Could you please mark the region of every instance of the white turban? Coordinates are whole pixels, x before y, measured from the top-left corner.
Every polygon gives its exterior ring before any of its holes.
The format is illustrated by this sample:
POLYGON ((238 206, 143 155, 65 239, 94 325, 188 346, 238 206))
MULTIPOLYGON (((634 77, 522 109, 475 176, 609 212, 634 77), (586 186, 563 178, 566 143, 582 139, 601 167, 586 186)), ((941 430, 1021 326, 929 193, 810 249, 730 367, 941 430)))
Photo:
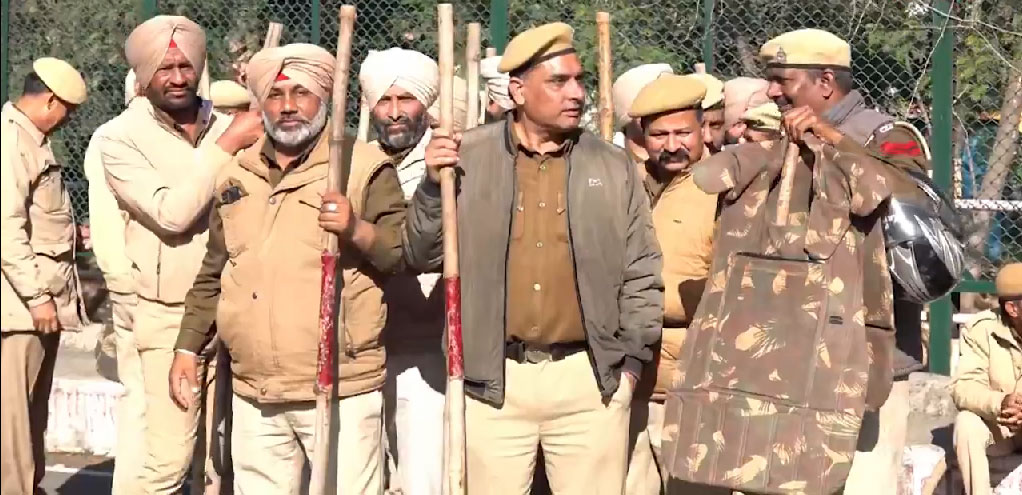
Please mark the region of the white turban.
POLYGON ((438 96, 439 70, 436 62, 420 52, 398 48, 392 48, 382 51, 370 51, 359 70, 359 82, 368 107, 373 109, 391 86, 397 86, 407 91, 428 108, 432 105, 438 96))
POLYGON ((134 70, 130 69, 127 74, 125 78, 124 94, 125 100, 126 107, 136 95, 136 78, 134 70))
MULTIPOLYGON (((468 100, 467 81, 459 76, 453 76, 453 83, 454 95, 453 102, 453 114, 455 131, 461 131, 465 130, 467 121, 467 105, 468 100)), ((440 106, 438 98, 427 110, 428 115, 437 123, 440 119, 440 106)))
POLYGON ((615 115, 617 128, 621 128, 631 120, 628 114, 635 99, 644 87, 664 74, 674 74, 669 64, 643 64, 628 70, 618 77, 612 87, 613 108, 615 115))
POLYGON ((507 73, 498 72, 498 68, 501 58, 500 56, 486 57, 480 61, 480 75, 484 81, 486 86, 486 92, 489 99, 496 103, 502 108, 506 110, 512 110, 514 107, 514 102, 510 97, 508 88, 510 77, 507 73))
POLYGON ((125 55, 128 63, 134 71, 139 85, 144 88, 148 86, 159 65, 163 62, 167 52, 172 45, 179 48, 198 73, 205 70, 206 52, 206 35, 200 26, 186 17, 162 15, 151 18, 137 26, 130 34, 125 42, 125 55))

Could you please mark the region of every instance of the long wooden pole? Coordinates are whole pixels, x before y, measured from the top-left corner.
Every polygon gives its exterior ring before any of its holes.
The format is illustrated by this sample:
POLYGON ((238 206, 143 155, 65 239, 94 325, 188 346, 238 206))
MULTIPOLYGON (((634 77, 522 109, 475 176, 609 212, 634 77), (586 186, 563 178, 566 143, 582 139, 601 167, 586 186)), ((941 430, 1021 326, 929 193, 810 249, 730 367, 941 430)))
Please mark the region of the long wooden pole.
POLYGON ((279 46, 280 40, 282 36, 283 26, 281 23, 275 22, 270 22, 268 26, 267 33, 264 39, 264 43, 263 48, 270 48, 279 46))
MULTIPOLYGON (((346 347, 345 333, 338 328, 344 325, 343 307, 338 303, 344 280, 339 275, 338 263, 340 246, 336 235, 326 235, 326 248, 322 255, 319 353, 317 363, 316 414, 310 495, 323 495, 335 491, 328 488, 329 480, 336 479, 336 462, 332 460, 331 451, 336 449, 333 440, 333 407, 339 403, 336 397, 336 383, 339 373, 340 355, 346 347)), ((352 39, 356 10, 353 5, 343 5, 339 11, 339 30, 332 96, 332 115, 329 146, 329 166, 327 172, 327 192, 346 192, 351 157, 347 155, 344 143, 347 94, 352 39)))
POLYGON ((596 13, 598 44, 599 108, 599 127, 601 135, 607 142, 613 140, 614 124, 612 92, 612 66, 610 32, 610 25, 611 17, 609 13, 600 11, 596 13))
MULTIPOLYGON (((458 250, 455 172, 453 168, 445 168, 441 174, 441 184, 444 257, 443 268, 445 291, 448 370, 448 378, 445 396, 445 411, 444 478, 442 492, 446 495, 464 495, 466 491, 464 364, 462 344, 460 283, 458 250)), ((450 136, 454 131, 454 29, 453 8, 451 4, 438 4, 440 92, 440 131, 450 136)))
POLYGON ((478 23, 469 23, 466 44, 466 67, 467 89, 467 108, 465 128, 467 130, 473 128, 478 125, 479 121, 480 108, 479 83, 481 36, 481 25, 478 23))
POLYGON ((485 50, 485 54, 486 58, 492 57, 497 55, 497 49, 494 47, 487 47, 485 50))

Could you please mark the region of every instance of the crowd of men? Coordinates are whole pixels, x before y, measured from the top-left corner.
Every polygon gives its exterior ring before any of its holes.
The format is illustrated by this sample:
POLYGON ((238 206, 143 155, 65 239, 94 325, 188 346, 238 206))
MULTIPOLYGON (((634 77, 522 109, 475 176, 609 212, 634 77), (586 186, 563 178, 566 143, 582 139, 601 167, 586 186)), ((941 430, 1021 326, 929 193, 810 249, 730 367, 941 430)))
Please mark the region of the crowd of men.
MULTIPOLYGON (((331 143, 327 126, 336 59, 321 47, 302 43, 262 49, 246 65, 244 86, 228 81, 200 84, 207 60, 205 31, 183 16, 156 16, 135 28, 124 45, 129 66, 124 111, 95 130, 86 155, 93 248, 110 292, 121 384, 113 494, 177 494, 191 473, 193 493, 290 494, 303 490, 314 451, 316 362, 319 337, 320 258, 327 234, 340 237, 343 310, 336 493, 440 494, 443 474, 444 356, 444 296, 436 275, 443 264, 440 171, 459 166, 458 212, 466 405, 468 492, 528 494, 537 468, 544 469, 553 493, 729 493, 737 487, 699 483, 700 444, 687 445, 678 427, 699 418, 676 418, 670 403, 691 377, 700 302, 719 294, 736 233, 720 227, 736 197, 759 171, 781 165, 749 150, 769 150, 783 136, 817 158, 816 167, 848 166, 852 214, 861 224, 890 194, 888 170, 929 171, 930 161, 916 132, 869 107, 852 82, 850 46, 832 34, 811 28, 787 33, 762 46, 766 78, 741 77, 724 82, 708 74, 677 75, 668 63, 643 64, 620 74, 613 86, 618 147, 580 128, 587 93, 571 27, 558 23, 533 28, 513 38, 502 56, 482 60, 484 125, 467 131, 463 108, 454 135, 437 129, 438 63, 421 53, 396 47, 370 52, 357 74, 376 140, 331 143), (344 146, 352 162, 346 191, 325 192, 331 145, 344 146)), ((74 261, 77 241, 70 201, 47 138, 87 99, 84 78, 66 62, 44 57, 34 63, 20 98, 3 106, 2 198, 3 350, 2 494, 33 494, 42 476, 46 407, 60 333, 86 322, 74 261)), ((986 456, 1018 450, 1022 417, 1022 264, 1005 266, 997 281, 1000 308, 980 315, 963 333, 963 350, 954 389, 958 456, 970 495, 991 491, 986 456)), ((852 434, 853 457, 836 452, 825 470, 842 473, 840 493, 896 494, 908 417, 906 367, 895 370, 894 354, 920 355, 895 338, 895 304, 882 246, 859 225, 839 243, 865 245, 855 313, 870 347, 869 388, 848 393, 868 404, 852 434)), ((795 181, 807 195, 830 178, 795 181)), ((743 484, 767 469, 764 463, 739 472, 743 484)), ((737 436, 718 431, 717 447, 737 436)), ((806 482, 787 491, 814 493, 806 482)), ((805 361, 769 365, 803 369, 805 361)), ((785 368, 761 373, 786 376, 785 368)))

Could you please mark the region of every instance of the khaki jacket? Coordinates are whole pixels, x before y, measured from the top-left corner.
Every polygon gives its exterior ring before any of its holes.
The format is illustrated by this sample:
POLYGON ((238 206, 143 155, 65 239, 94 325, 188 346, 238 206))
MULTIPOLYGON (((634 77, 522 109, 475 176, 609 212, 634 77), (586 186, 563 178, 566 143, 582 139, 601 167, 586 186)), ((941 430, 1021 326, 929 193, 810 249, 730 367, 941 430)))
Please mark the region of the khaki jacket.
POLYGON ((181 304, 198 271, 205 252, 208 224, 208 210, 217 175, 233 158, 215 143, 230 123, 230 117, 213 110, 211 102, 203 100, 200 113, 203 129, 197 143, 191 143, 145 98, 134 98, 126 110, 101 128, 94 137, 99 147, 108 183, 116 198, 129 215, 125 233, 126 254, 132 265, 134 291, 139 297, 167 304, 181 304))
POLYGON ((89 223, 93 254, 102 273, 108 289, 113 292, 121 294, 131 294, 134 289, 132 264, 127 255, 125 244, 125 232, 129 218, 128 213, 119 206, 108 184, 103 165, 98 136, 107 132, 104 125, 97 129, 85 153, 83 168, 89 185, 88 190, 89 223))
POLYGON ((54 300, 62 327, 66 330, 75 330, 87 323, 74 261, 75 249, 75 225, 69 195, 62 180, 61 166, 55 159, 46 136, 22 113, 12 103, 7 102, 0 113, 0 134, 2 141, 0 152, 0 260, 2 276, 0 329, 4 331, 29 331, 35 328, 28 308, 54 300))
MULTIPOLYGON (((314 400, 319 335, 321 260, 327 234, 317 224, 322 195, 325 191, 329 156, 329 135, 325 131, 304 162, 285 172, 275 186, 270 180, 271 169, 261 155, 267 147, 265 136, 218 175, 208 255, 189 295, 176 348, 196 353, 208 337, 214 314, 217 336, 226 344, 232 357, 233 390, 240 395, 264 403, 314 400)), ((342 357, 338 394, 343 397, 380 389, 385 381, 385 351, 381 339, 388 312, 381 288, 387 273, 401 268, 400 228, 403 223, 405 204, 393 169, 386 155, 373 146, 350 139, 352 162, 347 194, 357 215, 377 226, 376 242, 368 253, 359 253, 352 247, 342 246, 343 288, 341 295, 346 345, 342 357), (366 210, 377 210, 376 218, 365 218, 366 210), (388 206, 381 208, 374 205, 384 198, 388 206)))
POLYGON ((961 334, 960 355, 952 387, 952 397, 958 409, 970 411, 991 422, 999 415, 1004 397, 1012 393, 1022 393, 1022 343, 1003 322, 999 310, 980 312, 961 334))
POLYGON ((671 385, 671 380, 679 365, 678 360, 687 329, 701 298, 712 258, 718 200, 718 195, 705 193, 696 186, 690 174, 686 173, 675 177, 663 190, 653 205, 652 216, 658 242, 663 253, 664 309, 664 325, 653 399, 664 400, 671 385))

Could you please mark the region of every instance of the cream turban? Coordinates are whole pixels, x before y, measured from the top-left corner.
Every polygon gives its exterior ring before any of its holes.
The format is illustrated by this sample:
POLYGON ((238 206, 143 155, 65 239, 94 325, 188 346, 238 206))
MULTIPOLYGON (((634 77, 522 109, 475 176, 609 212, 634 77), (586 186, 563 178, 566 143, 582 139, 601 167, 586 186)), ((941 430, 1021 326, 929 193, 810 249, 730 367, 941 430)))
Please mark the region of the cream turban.
POLYGON ((329 102, 333 85, 335 57, 318 45, 298 43, 283 46, 263 49, 256 53, 249 62, 247 68, 247 83, 250 90, 260 103, 265 100, 274 84, 278 80, 293 80, 318 96, 324 103, 329 102))
POLYGON ((674 74, 669 64, 644 64, 630 69, 619 76, 612 86, 613 107, 615 115, 617 128, 621 128, 630 121, 629 113, 633 102, 643 87, 665 74, 674 74))
POLYGON ((368 106, 373 109, 390 87, 397 86, 409 92, 427 108, 432 106, 438 95, 439 73, 437 62, 420 52, 398 48, 391 48, 383 51, 371 51, 361 65, 359 73, 359 83, 368 106))
MULTIPOLYGON (((462 78, 458 76, 454 76, 454 106, 454 126, 456 131, 464 131, 467 119, 467 82, 462 78)), ((440 118, 439 99, 437 99, 432 106, 428 108, 428 114, 435 122, 439 122, 440 118)))
POLYGON ((763 79, 744 77, 740 77, 724 82, 725 127, 729 128, 740 121, 742 114, 750 108, 765 104, 771 101, 766 94, 769 83, 763 79))
POLYGON ((480 61, 480 75, 486 86, 486 92, 489 99, 496 103, 505 110, 512 110, 514 107, 514 103, 509 94, 508 88, 510 77, 508 74, 499 72, 498 68, 501 58, 500 56, 486 57, 480 61))
POLYGON ((128 63, 135 72, 138 83, 143 87, 147 87, 157 69, 162 62, 169 48, 174 45, 181 50, 198 73, 204 71, 206 56, 206 35, 200 26, 186 17, 161 15, 152 18, 136 27, 128 37, 125 43, 125 55, 128 63))

